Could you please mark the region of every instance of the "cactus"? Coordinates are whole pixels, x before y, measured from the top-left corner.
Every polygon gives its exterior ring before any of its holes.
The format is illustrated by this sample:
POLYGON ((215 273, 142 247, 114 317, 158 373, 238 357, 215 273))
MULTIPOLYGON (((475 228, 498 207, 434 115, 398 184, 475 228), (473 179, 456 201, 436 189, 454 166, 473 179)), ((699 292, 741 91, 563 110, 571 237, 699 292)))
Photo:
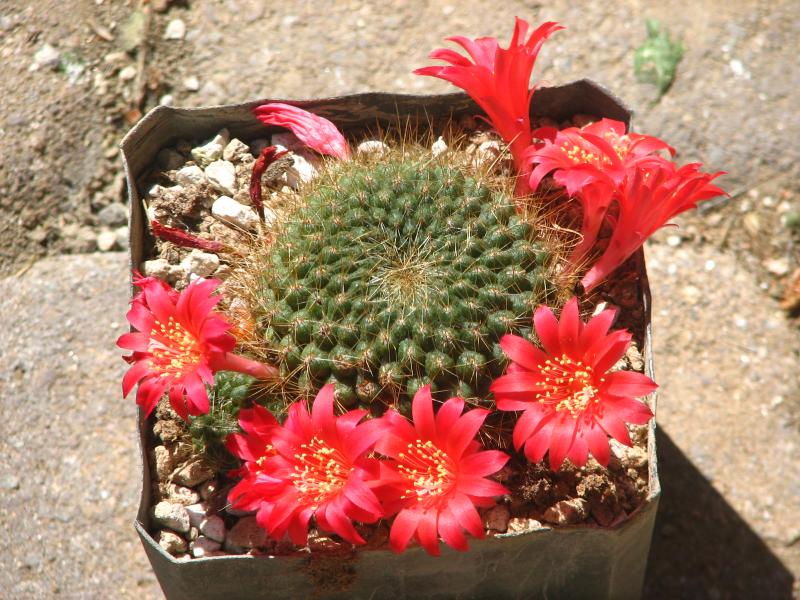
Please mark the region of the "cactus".
POLYGON ((501 373, 506 361, 497 343, 502 336, 530 325, 532 310, 555 290, 547 276, 551 260, 532 225, 518 214, 506 190, 482 181, 462 166, 405 157, 373 162, 344 162, 305 192, 299 206, 291 212, 269 249, 269 255, 259 274, 253 309, 259 335, 279 364, 283 377, 305 395, 312 396, 324 383, 335 383, 335 399, 345 408, 360 404, 379 413, 386 404, 407 411, 415 391, 429 382, 442 396, 458 395, 476 399, 486 396, 491 377, 501 373))
POLYGON ((207 414, 190 417, 189 431, 195 451, 204 454, 209 462, 222 468, 231 468, 237 464, 234 458, 229 454, 224 445, 226 437, 231 433, 239 431, 238 417, 239 411, 252 394, 251 384, 256 381, 253 377, 236 372, 220 371, 215 374, 214 388, 207 386, 210 407, 207 414))

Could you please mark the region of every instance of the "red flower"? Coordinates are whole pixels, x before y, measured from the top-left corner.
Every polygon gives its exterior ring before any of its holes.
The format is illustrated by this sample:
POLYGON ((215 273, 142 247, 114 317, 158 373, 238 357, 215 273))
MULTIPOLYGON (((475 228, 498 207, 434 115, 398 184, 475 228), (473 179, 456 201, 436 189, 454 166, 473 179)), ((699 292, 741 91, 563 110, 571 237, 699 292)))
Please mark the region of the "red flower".
POLYGON ((314 400, 310 416, 303 402, 294 403, 283 426, 274 426, 261 412, 257 420, 241 423, 246 433, 229 438, 228 448, 247 462, 245 478, 230 491, 228 498, 233 506, 247 510, 257 509, 257 521, 275 539, 281 539, 287 531, 292 542, 298 545, 306 544, 309 520, 314 516, 320 529, 335 533, 353 544, 366 543, 353 526, 352 520, 370 523, 382 517, 384 513, 376 496, 370 487, 378 477, 379 461, 368 456, 385 427, 382 420, 374 419, 358 424, 367 411, 353 410, 334 418, 333 385, 325 385, 314 400))
POLYGON ((341 159, 347 159, 349 155, 349 150, 346 140, 333 123, 326 119, 298 107, 280 103, 270 103, 254 108, 254 114, 263 124, 280 126, 288 129, 304 143, 321 154, 331 155, 341 159))
MULTIPOLYGON (((473 40, 460 36, 446 38, 464 48, 471 60, 450 49, 436 49, 428 57, 446 62, 451 66, 431 66, 414 70, 415 74, 437 77, 448 81, 466 91, 485 112, 494 128, 509 146, 519 172, 524 173, 528 163, 525 159, 525 151, 531 143, 530 101, 536 86, 529 88, 531 74, 539 51, 543 43, 550 35, 564 28, 555 22, 544 23, 531 33, 530 37, 524 41, 530 24, 517 17, 513 36, 507 49, 500 48, 497 39, 486 37, 473 40)), ((527 192, 524 176, 520 182, 525 188, 517 191, 527 192)))
POLYGON ((134 351, 126 360, 133 364, 123 378, 123 396, 127 396, 138 381, 137 402, 148 416, 167 390, 172 408, 183 418, 208 412, 209 406, 205 384, 213 385, 213 373, 219 370, 233 370, 264 378, 275 375, 274 368, 231 353, 236 341, 227 331, 231 327, 222 315, 212 310, 222 297, 211 295, 220 282, 212 279, 196 279, 180 294, 162 281, 151 277, 142 277, 136 273, 133 283, 142 289, 132 300, 127 319, 137 331, 124 334, 116 341, 119 347, 134 351))
POLYGON ((696 163, 677 168, 673 163, 666 162, 647 166, 639 165, 628 169, 625 179, 613 192, 619 204, 619 214, 615 220, 613 232, 607 248, 598 260, 580 281, 587 292, 597 285, 641 247, 647 238, 678 214, 696 207, 698 202, 726 193, 722 189, 709 183, 724 172, 711 174, 698 171, 701 165, 696 163))
POLYGON ((554 180, 565 187, 570 197, 579 192, 584 186, 598 180, 617 186, 625 176, 627 168, 644 163, 665 163, 665 159, 654 153, 664 149, 674 155, 674 149, 658 138, 632 133, 626 135, 624 123, 610 119, 601 119, 582 128, 572 127, 556 132, 554 138, 543 135, 543 144, 529 147, 524 156, 537 165, 530 174, 529 186, 535 190, 546 175, 554 171, 554 180))
POLYGON ((395 411, 389 411, 385 416, 390 428, 376 445, 376 450, 392 459, 384 464, 381 479, 387 486, 381 490, 389 514, 398 511, 390 531, 390 546, 397 552, 403 552, 413 535, 430 555, 439 555, 438 535, 450 546, 461 551, 467 550, 467 542, 462 529, 479 538, 484 536, 482 521, 474 506, 492 506, 495 497, 508 492, 502 485, 484 478, 498 471, 509 458, 501 451, 482 451, 475 437, 489 411, 474 408, 461 416, 464 406, 463 399, 453 398, 445 402, 434 417, 430 385, 418 390, 412 402, 413 425, 395 411))
POLYGON ((565 305, 559 321, 548 307, 540 307, 534 314, 534 326, 545 351, 538 349, 521 337, 506 334, 499 343, 512 362, 506 374, 494 381, 491 387, 499 411, 525 411, 519 418, 513 432, 514 445, 518 450, 524 445, 525 456, 532 462, 539 462, 548 451, 551 468, 558 469, 566 457, 577 466, 585 465, 589 451, 601 465, 607 465, 610 454, 607 434, 624 444, 632 445, 625 423, 646 424, 652 416, 650 408, 633 398, 651 393, 658 386, 645 375, 629 371, 607 372, 624 354, 630 343, 631 334, 623 330, 607 333, 615 315, 615 310, 605 310, 585 324, 579 317, 577 299, 573 298, 565 305))

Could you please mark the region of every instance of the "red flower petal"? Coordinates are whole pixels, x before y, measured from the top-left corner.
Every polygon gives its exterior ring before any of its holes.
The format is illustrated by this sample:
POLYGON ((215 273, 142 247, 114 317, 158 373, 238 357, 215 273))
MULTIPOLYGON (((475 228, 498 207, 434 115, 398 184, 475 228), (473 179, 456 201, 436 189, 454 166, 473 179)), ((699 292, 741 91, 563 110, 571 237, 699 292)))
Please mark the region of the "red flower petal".
POLYGON ((434 420, 433 403, 430 389, 431 385, 425 385, 418 390, 415 395, 412 402, 412 416, 415 428, 420 438, 426 440, 436 440, 436 428, 434 420))
POLYGON ((628 371, 616 371, 607 375, 604 391, 611 395, 627 397, 638 397, 645 396, 659 387, 648 377, 639 373, 628 371))
POLYGON ((519 365, 527 369, 534 370, 544 363, 547 358, 545 354, 528 341, 519 336, 507 334, 501 338, 499 344, 510 360, 519 365))
POLYGON ((305 144, 320 153, 334 156, 341 159, 348 159, 349 151, 345 138, 332 122, 298 107, 280 103, 270 103, 254 108, 254 114, 262 123, 287 128, 305 144))
POLYGON ((558 334, 559 326, 558 321, 550 308, 546 306, 540 306, 535 310, 533 320, 535 329, 545 351, 549 356, 556 356, 561 354, 562 350, 558 334))
POLYGON ((467 541, 458 524, 455 518, 449 510, 445 509, 438 514, 438 531, 445 543, 451 547, 459 551, 468 551, 468 546, 467 541))
POLYGON ((390 545, 393 550, 398 553, 402 552, 407 546, 415 532, 418 524, 422 515, 417 511, 409 509, 403 509, 395 517, 391 527, 389 538, 390 545))
POLYGON ((440 556, 440 549, 437 534, 437 513, 432 511, 425 511, 422 515, 417 526, 417 537, 421 546, 432 556, 440 556))

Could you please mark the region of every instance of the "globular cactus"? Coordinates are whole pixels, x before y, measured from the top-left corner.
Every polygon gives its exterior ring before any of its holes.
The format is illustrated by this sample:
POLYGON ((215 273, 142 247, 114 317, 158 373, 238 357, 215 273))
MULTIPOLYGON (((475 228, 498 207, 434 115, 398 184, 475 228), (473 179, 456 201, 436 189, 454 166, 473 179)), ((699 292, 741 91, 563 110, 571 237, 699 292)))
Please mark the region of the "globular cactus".
POLYGON ((406 410, 418 388, 429 383, 444 396, 486 397, 491 378, 501 373, 506 361, 497 343, 502 336, 530 325, 533 309, 555 289, 547 277, 551 260, 532 225, 517 214, 508 191, 482 182, 461 166, 420 159, 392 158, 379 162, 344 162, 327 179, 311 187, 276 236, 258 280, 254 311, 258 324, 258 333, 280 365, 284 378, 309 397, 327 382, 335 383, 335 397, 345 408, 360 404, 379 413, 386 404, 406 410))

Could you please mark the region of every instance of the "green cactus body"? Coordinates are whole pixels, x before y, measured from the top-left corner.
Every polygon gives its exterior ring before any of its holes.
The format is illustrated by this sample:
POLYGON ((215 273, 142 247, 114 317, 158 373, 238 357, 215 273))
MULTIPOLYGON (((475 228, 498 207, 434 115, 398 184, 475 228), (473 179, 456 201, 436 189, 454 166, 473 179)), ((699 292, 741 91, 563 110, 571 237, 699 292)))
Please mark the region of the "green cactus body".
POLYGON ((281 372, 304 394, 312 394, 327 382, 336 384, 336 396, 343 406, 363 405, 378 412, 388 404, 407 411, 413 392, 429 382, 441 396, 466 395, 478 399, 486 396, 492 379, 505 367, 497 343, 503 335, 530 325, 533 308, 555 290, 546 277, 550 260, 533 227, 516 214, 512 199, 503 190, 492 188, 457 166, 398 158, 378 163, 341 163, 324 181, 312 185, 276 236, 262 274, 254 308, 263 341, 280 362, 281 372))

